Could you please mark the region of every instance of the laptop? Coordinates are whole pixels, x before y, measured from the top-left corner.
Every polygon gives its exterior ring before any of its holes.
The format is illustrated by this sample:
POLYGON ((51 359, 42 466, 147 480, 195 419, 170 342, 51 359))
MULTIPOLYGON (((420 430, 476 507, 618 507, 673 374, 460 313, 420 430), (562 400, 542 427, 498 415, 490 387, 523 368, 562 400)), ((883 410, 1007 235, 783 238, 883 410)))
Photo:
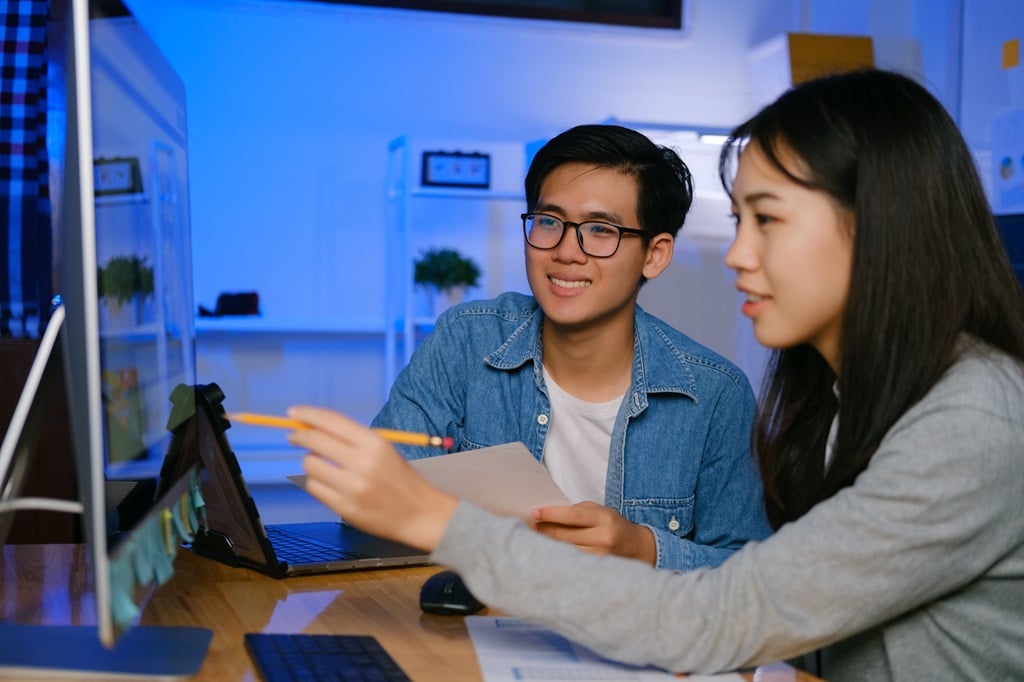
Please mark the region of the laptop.
POLYGON ((310 574, 429 564, 428 554, 420 550, 368 534, 342 522, 326 521, 264 525, 225 432, 230 426, 221 403, 225 395, 215 383, 197 386, 179 385, 172 394, 174 409, 193 415, 183 420, 171 415, 170 424, 181 424, 173 430, 170 448, 159 479, 173 481, 180 468, 194 464, 197 457, 201 460, 202 494, 204 498, 205 521, 190 546, 196 553, 232 566, 246 567, 276 578, 310 574))

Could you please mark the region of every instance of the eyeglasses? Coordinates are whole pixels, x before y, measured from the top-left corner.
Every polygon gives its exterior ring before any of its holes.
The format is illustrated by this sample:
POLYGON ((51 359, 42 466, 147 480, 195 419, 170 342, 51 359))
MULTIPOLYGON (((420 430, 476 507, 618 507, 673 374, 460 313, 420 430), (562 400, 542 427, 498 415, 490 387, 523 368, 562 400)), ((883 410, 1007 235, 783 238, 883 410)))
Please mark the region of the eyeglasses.
POLYGON ((642 235, 648 235, 646 231, 638 229, 628 228, 600 221, 590 221, 581 223, 562 220, 554 216, 542 213, 527 213, 521 215, 525 238, 532 247, 543 250, 555 249, 561 243, 567 227, 575 227, 578 244, 584 253, 594 258, 606 258, 616 254, 623 233, 642 235))

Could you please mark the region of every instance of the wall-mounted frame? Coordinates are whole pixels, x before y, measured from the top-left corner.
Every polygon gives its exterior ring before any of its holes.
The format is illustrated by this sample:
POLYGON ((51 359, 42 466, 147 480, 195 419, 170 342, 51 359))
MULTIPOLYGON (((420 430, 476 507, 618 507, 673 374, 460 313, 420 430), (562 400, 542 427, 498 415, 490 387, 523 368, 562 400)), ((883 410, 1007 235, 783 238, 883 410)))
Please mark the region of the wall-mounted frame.
POLYGON ((139 161, 138 157, 117 157, 113 158, 99 158, 94 161, 94 189, 96 197, 114 195, 143 194, 143 187, 139 161))
POLYGON ((490 185, 490 155, 478 152, 444 151, 423 151, 422 157, 421 184, 426 187, 458 187, 487 189, 490 185))
POLYGON ((506 17, 594 23, 652 28, 682 29, 683 0, 648 0, 644 2, 633 0, 549 0, 541 4, 533 0, 505 0, 499 3, 492 0, 319 0, 327 3, 357 5, 506 17))

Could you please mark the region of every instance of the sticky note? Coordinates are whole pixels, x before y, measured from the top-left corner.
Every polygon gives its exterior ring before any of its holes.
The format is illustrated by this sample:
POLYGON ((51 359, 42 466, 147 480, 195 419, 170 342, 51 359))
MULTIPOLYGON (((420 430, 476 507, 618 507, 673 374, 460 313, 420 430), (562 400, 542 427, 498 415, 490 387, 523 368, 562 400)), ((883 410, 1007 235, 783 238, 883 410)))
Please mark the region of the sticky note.
POLYGON ((1002 69, 1008 69, 1020 66, 1020 38, 1014 38, 1003 43, 1002 56, 1002 69))

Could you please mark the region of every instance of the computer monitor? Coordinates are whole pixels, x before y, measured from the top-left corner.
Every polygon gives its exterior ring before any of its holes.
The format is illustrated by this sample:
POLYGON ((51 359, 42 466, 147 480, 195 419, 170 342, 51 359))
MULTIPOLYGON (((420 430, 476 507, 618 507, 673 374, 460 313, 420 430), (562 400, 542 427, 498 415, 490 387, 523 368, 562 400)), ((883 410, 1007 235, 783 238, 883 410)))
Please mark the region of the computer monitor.
POLYGON ((178 547, 199 525, 202 505, 197 470, 176 471, 177 481, 159 481, 160 496, 150 497, 151 508, 137 512, 133 526, 112 514, 111 493, 149 483, 153 491, 171 440, 171 431, 193 416, 180 397, 182 387, 195 386, 195 357, 188 200, 185 92, 183 83, 138 22, 119 0, 57 0, 54 26, 67 25, 66 62, 66 101, 66 139, 53 145, 63 151, 63 184, 51 193, 58 210, 56 246, 61 304, 47 329, 18 410, 20 425, 5 437, 5 462, 0 461, 1 504, 15 509, 18 484, 39 423, 46 379, 55 360, 63 361, 79 497, 95 603, 96 626, 46 628, 0 622, 4 644, 0 668, 18 667, 170 678, 196 673, 213 634, 202 628, 138 627, 138 614, 153 591, 172 574, 178 547), (23 652, 37 642, 51 653, 39 657, 23 652), (61 335, 60 358, 53 352, 61 335))

